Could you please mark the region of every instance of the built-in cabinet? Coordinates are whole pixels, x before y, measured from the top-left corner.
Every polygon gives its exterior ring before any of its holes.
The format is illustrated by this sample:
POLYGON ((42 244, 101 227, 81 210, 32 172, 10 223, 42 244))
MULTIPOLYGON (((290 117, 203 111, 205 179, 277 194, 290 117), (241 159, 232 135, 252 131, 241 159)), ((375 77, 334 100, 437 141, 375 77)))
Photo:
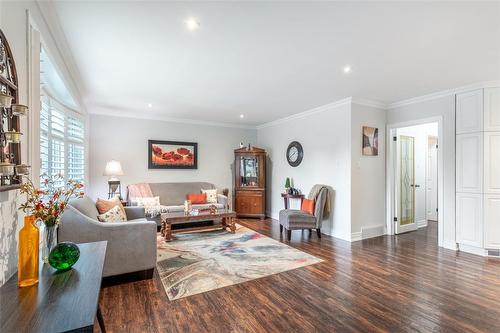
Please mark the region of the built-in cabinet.
POLYGON ((474 249, 474 253, 484 253, 489 249, 500 249, 500 87, 492 87, 467 92, 456 95, 456 229, 457 243, 467 250, 474 249))

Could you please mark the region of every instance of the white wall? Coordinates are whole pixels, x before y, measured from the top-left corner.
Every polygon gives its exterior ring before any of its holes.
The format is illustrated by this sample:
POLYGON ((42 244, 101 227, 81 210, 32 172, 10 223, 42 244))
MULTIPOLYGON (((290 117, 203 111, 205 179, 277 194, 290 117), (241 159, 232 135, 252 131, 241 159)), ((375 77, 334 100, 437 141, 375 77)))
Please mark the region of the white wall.
POLYGON ((182 123, 91 114, 90 119, 90 149, 89 153, 90 175, 89 193, 93 198, 102 197, 107 198, 107 177, 102 176, 106 162, 112 159, 120 161, 125 175, 119 177, 122 185, 122 195, 126 196, 126 186, 131 183, 148 182, 179 182, 204 181, 214 183, 217 187, 233 189, 233 176, 232 165, 234 161, 234 149, 238 148, 240 142, 257 144, 256 131, 252 129, 236 128, 182 123), (148 169, 148 139, 198 142, 198 170, 148 169))
POLYGON ((421 102, 418 102, 390 109, 387 113, 387 123, 392 124, 442 116, 443 122, 443 131, 440 144, 440 149, 443 153, 443 180, 444 184, 443 193, 443 202, 439 204, 440 209, 443 209, 443 246, 451 249, 455 249, 455 152, 455 99, 454 95, 448 95, 446 96, 421 102))
POLYGON ((351 118, 351 141, 352 149, 351 154, 352 158, 351 169, 351 240, 354 241, 364 238, 368 238, 385 234, 385 149, 385 137, 386 111, 383 109, 356 104, 355 101, 352 105, 351 118), (362 126, 378 127, 379 148, 378 146, 378 156, 362 156, 362 126))
POLYGON ((267 214, 277 219, 279 211, 283 208, 283 201, 280 195, 283 191, 286 177, 292 177, 295 187, 300 189, 307 195, 313 184, 324 184, 332 187, 334 191, 333 206, 332 204, 333 214, 323 222, 322 232, 350 241, 350 197, 351 150, 350 101, 324 108, 317 112, 311 112, 304 116, 290 118, 285 121, 258 128, 258 145, 268 151, 267 214), (290 142, 295 140, 302 144, 304 151, 303 162, 297 167, 291 167, 286 160, 286 150, 290 142))
POLYGON ((427 124, 417 125, 408 127, 398 128, 397 133, 398 136, 402 135, 414 137, 414 147, 415 183, 421 186, 415 188, 415 220, 420 227, 427 225, 426 196, 426 180, 427 168, 428 136, 438 136, 438 123, 429 123, 427 124))

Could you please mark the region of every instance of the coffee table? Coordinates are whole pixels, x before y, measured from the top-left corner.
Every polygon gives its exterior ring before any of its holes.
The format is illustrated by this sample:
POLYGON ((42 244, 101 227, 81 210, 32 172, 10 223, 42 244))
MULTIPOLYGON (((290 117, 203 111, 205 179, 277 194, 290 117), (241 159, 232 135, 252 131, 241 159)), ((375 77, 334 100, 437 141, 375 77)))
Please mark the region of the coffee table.
POLYGON ((219 209, 212 213, 208 210, 201 210, 196 213, 193 213, 188 215, 183 212, 161 213, 161 225, 160 234, 168 241, 172 240, 173 234, 176 233, 185 233, 209 230, 216 230, 220 229, 224 230, 229 229, 230 233, 235 233, 236 228, 235 224, 236 212, 226 209, 219 209), (198 226, 172 230, 172 225, 179 224, 187 224, 197 222, 209 221, 212 220, 221 220, 220 224, 205 226, 198 226))

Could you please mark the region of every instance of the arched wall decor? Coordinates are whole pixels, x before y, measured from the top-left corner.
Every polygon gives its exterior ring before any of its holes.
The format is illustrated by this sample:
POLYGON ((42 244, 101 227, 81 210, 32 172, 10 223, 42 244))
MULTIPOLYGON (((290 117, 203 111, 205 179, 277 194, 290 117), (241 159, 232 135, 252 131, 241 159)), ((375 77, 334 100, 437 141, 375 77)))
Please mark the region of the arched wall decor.
POLYGON ((29 107, 19 104, 19 95, 17 74, 15 64, 9 44, 2 30, 0 30, 0 135, 0 192, 11 190, 19 188, 21 181, 21 176, 29 173, 29 166, 21 164, 21 140, 20 117, 26 115, 29 107))

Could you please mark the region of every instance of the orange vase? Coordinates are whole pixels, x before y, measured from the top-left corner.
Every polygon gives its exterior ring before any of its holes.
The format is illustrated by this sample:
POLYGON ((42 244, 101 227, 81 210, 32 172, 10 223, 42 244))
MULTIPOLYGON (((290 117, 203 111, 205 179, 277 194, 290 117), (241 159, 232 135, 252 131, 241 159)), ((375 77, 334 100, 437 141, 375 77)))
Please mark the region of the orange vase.
POLYGON ((36 219, 34 215, 24 217, 24 226, 19 233, 19 246, 18 269, 18 286, 23 287, 30 286, 38 283, 39 269, 39 230, 36 224, 36 219))

